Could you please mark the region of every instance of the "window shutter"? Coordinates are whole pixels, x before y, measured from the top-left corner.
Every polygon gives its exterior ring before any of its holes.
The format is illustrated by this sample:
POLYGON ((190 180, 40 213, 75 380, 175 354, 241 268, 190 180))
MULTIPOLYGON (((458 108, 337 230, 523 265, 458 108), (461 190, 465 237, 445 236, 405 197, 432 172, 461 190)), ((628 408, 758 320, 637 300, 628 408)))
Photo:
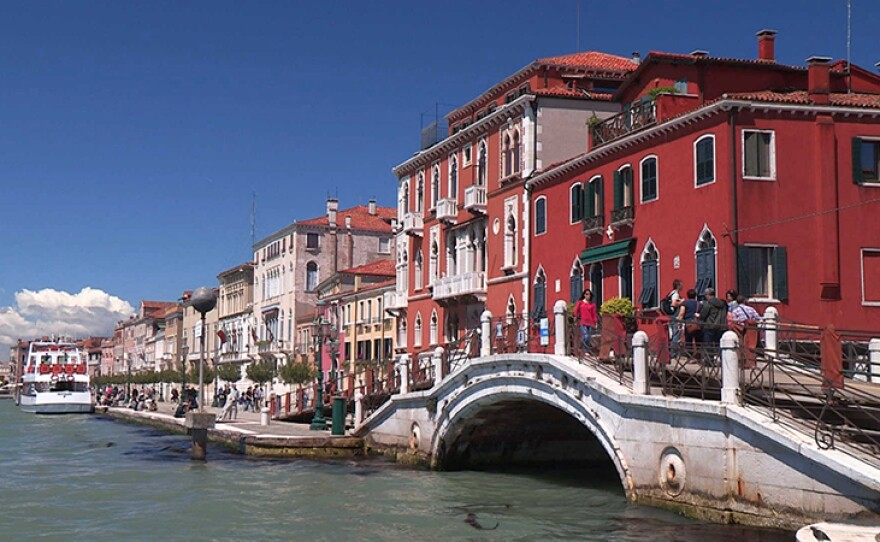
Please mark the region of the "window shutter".
POLYGON ((542 318, 546 315, 545 304, 545 295, 546 289, 544 283, 536 283, 534 287, 535 299, 534 308, 532 314, 532 318, 536 320, 542 318))
POLYGON ((855 136, 852 140, 852 159, 853 181, 856 184, 862 185, 864 181, 861 161, 862 162, 861 154, 862 140, 855 136))
POLYGON ((782 246, 777 246, 773 252, 773 294, 776 299, 784 301, 788 301, 787 266, 787 252, 786 248, 782 246))
POLYGON ((583 217, 583 205, 584 201, 582 185, 578 184, 572 187, 571 194, 571 222, 575 222, 581 220, 583 217))
POLYGON ((737 253, 737 288, 739 293, 747 297, 750 297, 752 293, 749 282, 749 254, 750 252, 748 247, 740 245, 736 247, 737 253))
POLYGON ((623 205, 623 183, 622 176, 620 171, 615 171, 613 179, 614 201, 614 205, 613 209, 620 209, 623 205))
POLYGON ((588 183, 585 191, 584 189, 585 206, 586 213, 585 218, 591 218, 596 216, 595 199, 596 187, 596 183, 588 183))
POLYGON ((759 139, 759 134, 756 132, 749 132, 745 134, 744 143, 744 151, 745 175, 751 177, 757 177, 759 173, 758 165, 759 159, 758 153, 759 151, 758 143, 759 139))
POLYGON ((598 204, 596 211, 596 215, 604 216, 604 190, 603 188, 604 184, 604 180, 600 178, 596 186, 596 197, 598 204))
POLYGON ((575 304, 580 298, 583 293, 583 276, 573 275, 570 281, 570 301, 575 304))

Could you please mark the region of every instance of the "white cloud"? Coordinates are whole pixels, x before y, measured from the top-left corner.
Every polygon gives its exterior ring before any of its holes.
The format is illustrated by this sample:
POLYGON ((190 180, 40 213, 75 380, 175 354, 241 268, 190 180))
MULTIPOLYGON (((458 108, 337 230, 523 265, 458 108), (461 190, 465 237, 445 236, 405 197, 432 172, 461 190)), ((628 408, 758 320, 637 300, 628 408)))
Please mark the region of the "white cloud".
MULTIPOLYGON (((11 307, 0 307, 0 345, 7 347, 15 343, 18 338, 26 340, 41 336, 71 336, 77 338, 92 336, 111 336, 117 321, 127 318, 135 312, 133 308, 128 302, 100 290, 86 287, 76 294, 52 289, 45 289, 37 291, 23 290, 15 293, 15 305, 11 307)), ((5 350, 0 352, 0 359, 6 359, 5 350)))

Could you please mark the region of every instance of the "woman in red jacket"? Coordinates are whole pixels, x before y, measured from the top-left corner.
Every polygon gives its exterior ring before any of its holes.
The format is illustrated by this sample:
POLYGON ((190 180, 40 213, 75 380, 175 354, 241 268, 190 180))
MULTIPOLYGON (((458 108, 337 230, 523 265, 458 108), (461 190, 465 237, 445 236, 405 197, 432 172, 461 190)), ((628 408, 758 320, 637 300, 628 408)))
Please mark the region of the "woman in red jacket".
POLYGON ((591 337, 598 321, 597 309, 595 304, 592 300, 593 296, 591 290, 585 290, 582 295, 581 299, 576 303, 574 310, 574 316, 580 328, 582 339, 582 347, 585 352, 589 352, 591 341, 591 337))

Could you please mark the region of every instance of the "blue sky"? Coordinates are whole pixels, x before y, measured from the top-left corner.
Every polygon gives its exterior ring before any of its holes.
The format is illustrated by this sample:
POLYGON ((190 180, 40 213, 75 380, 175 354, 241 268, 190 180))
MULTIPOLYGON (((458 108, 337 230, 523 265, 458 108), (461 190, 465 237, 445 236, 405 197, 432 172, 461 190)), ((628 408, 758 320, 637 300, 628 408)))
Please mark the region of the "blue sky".
MULTIPOLYGON (((91 286, 136 305, 140 299, 176 299, 182 290, 215 283, 217 273, 250 258, 249 218, 252 192, 257 194, 257 239, 295 220, 321 215, 327 194, 337 194, 343 208, 376 197, 381 204, 393 205, 395 181, 389 170, 417 149, 421 113, 462 104, 536 58, 576 51, 576 0, 495 0, 478 2, 451 0, 431 3, 394 1, 182 2, 6 2, 0 17, 0 182, 0 306, 16 310, 16 292, 48 289, 74 293, 91 286)), ((799 65, 810 55, 846 56, 846 0, 635 1, 580 0, 580 48, 630 56, 632 51, 662 50, 685 53, 702 48, 717 56, 755 57, 757 29, 778 29, 776 50, 779 61, 799 65)), ((880 5, 874 0, 853 0, 853 61, 869 69, 880 59, 875 32, 880 25, 880 5)))

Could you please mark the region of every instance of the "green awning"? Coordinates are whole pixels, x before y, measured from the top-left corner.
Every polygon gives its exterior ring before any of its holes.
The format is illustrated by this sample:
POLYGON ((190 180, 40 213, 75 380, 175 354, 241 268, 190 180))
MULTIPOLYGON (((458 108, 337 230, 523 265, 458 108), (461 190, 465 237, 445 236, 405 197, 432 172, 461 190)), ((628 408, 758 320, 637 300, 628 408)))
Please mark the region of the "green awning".
POLYGON ((594 262, 612 259, 624 256, 630 253, 630 247, 635 239, 631 238, 625 240, 592 248, 586 249, 581 254, 580 258, 583 265, 589 264, 594 262))

